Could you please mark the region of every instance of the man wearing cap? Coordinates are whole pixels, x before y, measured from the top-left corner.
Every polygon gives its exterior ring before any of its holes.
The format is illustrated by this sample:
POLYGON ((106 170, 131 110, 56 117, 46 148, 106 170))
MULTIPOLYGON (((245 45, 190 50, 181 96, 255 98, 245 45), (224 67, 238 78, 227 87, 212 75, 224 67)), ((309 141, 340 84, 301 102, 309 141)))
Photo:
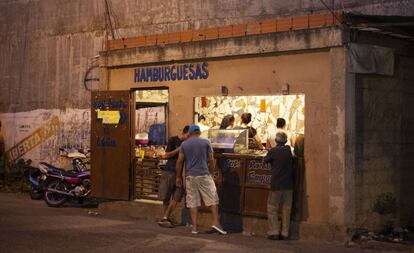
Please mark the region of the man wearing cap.
POLYGON ((286 133, 282 132, 277 132, 275 140, 276 146, 270 150, 264 159, 265 163, 270 163, 272 172, 271 179, 271 189, 268 196, 267 209, 269 230, 268 233, 268 239, 275 240, 281 240, 288 239, 290 220, 290 215, 292 206, 293 184, 293 160, 290 146, 286 145, 287 139, 286 133), (282 212, 282 228, 280 233, 280 226, 278 218, 278 212, 281 206, 282 212))
POLYGON ((182 143, 180 149, 176 167, 176 184, 178 187, 182 185, 182 180, 181 175, 183 163, 185 162, 186 179, 185 179, 187 195, 186 196, 187 207, 189 208, 192 221, 192 234, 198 234, 197 223, 198 207, 201 206, 201 196, 205 205, 211 207, 212 217, 212 228, 221 234, 228 234, 223 229, 219 221, 218 206, 219 200, 215 184, 212 175, 215 165, 212 146, 209 140, 200 137, 201 132, 199 125, 191 125, 189 130, 190 137, 182 143))

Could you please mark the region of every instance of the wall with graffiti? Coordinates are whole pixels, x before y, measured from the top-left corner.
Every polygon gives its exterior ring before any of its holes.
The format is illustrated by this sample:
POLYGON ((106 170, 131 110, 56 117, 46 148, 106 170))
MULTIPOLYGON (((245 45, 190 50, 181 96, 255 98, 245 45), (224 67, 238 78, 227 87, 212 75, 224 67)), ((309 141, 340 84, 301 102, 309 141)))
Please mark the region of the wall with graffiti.
POLYGON ((59 155, 59 148, 76 149, 89 149, 90 141, 90 109, 69 109, 63 110, 55 109, 51 110, 39 109, 31 111, 15 113, 6 113, 0 114, 0 120, 2 123, 2 132, 4 136, 6 153, 9 160, 15 160, 20 158, 32 160, 34 165, 41 161, 49 162, 57 166, 67 167, 69 164, 67 159, 62 159, 59 155))

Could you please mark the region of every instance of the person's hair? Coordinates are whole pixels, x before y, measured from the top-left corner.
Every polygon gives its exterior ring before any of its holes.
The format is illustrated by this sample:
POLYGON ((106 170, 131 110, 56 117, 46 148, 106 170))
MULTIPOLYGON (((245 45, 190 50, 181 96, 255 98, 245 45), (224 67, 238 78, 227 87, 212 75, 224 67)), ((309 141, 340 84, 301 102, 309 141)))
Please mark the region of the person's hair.
POLYGON ((277 125, 276 123, 277 128, 283 128, 286 124, 286 122, 284 118, 277 118, 277 125))
POLYGON ((227 129, 233 122, 234 124, 235 119, 233 115, 226 115, 222 120, 221 124, 220 125, 220 129, 227 129))
POLYGON ((287 143, 287 135, 283 132, 278 132, 276 135, 276 136, 275 140, 277 144, 284 145, 287 143))
POLYGON ((183 134, 187 134, 189 131, 189 127, 191 126, 187 125, 183 128, 182 132, 183 134))
POLYGON ((243 113, 241 116, 241 122, 245 124, 249 124, 251 122, 252 118, 252 114, 250 113, 243 113))
POLYGON ((205 116, 201 114, 198 116, 198 122, 203 121, 201 120, 206 120, 205 116))

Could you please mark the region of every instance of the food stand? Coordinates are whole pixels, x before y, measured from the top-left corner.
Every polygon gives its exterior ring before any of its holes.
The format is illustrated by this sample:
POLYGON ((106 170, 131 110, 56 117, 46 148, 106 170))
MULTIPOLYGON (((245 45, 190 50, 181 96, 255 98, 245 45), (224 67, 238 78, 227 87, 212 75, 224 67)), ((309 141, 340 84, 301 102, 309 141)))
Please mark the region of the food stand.
MULTIPOLYGON (((210 129, 208 132, 208 138, 211 142, 213 147, 216 164, 214 176, 221 178, 217 186, 220 202, 220 211, 229 213, 262 217, 266 217, 266 207, 268 192, 270 187, 271 171, 270 165, 263 162, 263 158, 267 154, 267 150, 253 150, 248 148, 248 130, 244 129, 234 129, 230 130, 210 129)), ((166 160, 162 159, 156 151, 148 150, 143 157, 137 155, 135 163, 135 173, 136 177, 135 188, 135 197, 139 198, 156 200, 157 197, 160 175, 166 160)))

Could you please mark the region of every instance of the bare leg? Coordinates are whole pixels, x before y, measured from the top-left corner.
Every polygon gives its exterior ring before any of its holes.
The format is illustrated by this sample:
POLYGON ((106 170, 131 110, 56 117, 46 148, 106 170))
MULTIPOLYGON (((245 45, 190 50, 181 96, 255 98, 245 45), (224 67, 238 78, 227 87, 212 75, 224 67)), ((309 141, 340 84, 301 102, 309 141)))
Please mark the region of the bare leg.
POLYGON ((198 208, 190 208, 190 213, 191 219, 192 221, 193 231, 197 231, 197 222, 198 208))
POLYGON ((211 208, 212 216, 212 220, 213 224, 212 225, 220 226, 221 227, 219 219, 218 208, 218 206, 217 205, 213 205, 209 208, 211 208))
POLYGON ((174 210, 177 204, 177 201, 173 199, 171 199, 169 205, 165 207, 164 205, 164 216, 162 217, 166 217, 169 218, 171 214, 174 210))
POLYGON ((169 207, 169 203, 168 205, 164 204, 163 205, 163 218, 166 217, 168 218, 169 217, 164 215, 167 213, 169 207))

